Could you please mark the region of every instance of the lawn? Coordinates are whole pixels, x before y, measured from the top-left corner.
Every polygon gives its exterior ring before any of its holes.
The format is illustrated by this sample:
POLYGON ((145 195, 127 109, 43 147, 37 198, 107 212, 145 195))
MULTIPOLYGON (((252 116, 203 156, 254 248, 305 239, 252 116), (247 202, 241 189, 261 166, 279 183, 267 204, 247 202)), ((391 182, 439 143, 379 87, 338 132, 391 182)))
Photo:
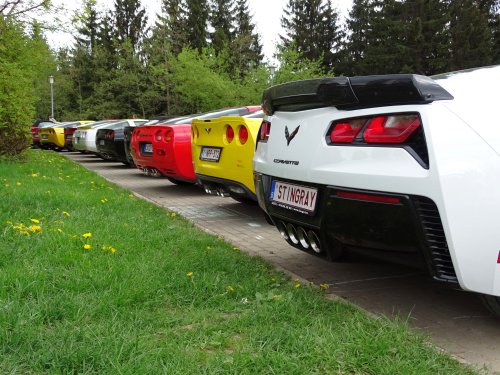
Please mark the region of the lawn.
POLYGON ((174 213, 166 211, 138 198, 56 153, 31 149, 23 162, 0 162, 0 373, 5 374, 115 374, 455 374, 469 374, 473 372, 433 347, 425 337, 410 330, 405 322, 373 317, 344 302, 327 300, 322 290, 291 279, 261 259, 249 256, 222 239, 205 233, 174 213))

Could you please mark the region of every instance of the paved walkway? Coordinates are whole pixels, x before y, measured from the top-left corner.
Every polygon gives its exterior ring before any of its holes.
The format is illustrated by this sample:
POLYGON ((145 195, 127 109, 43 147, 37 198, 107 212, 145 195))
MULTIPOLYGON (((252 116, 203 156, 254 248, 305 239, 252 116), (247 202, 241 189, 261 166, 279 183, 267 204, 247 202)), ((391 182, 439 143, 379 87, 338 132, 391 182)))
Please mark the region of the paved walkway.
POLYGON ((130 168, 118 163, 105 162, 95 156, 76 153, 62 153, 67 157, 111 181, 164 208, 177 212, 206 230, 223 237, 249 254, 262 257, 288 273, 316 284, 329 283, 332 297, 341 297, 375 314, 398 315, 409 320, 410 325, 428 333, 434 343, 453 355, 489 373, 500 373, 500 319, 495 319, 484 309, 476 295, 453 290, 431 280, 425 273, 395 265, 363 259, 350 259, 337 263, 331 263, 300 251, 290 246, 282 239, 277 230, 266 222, 258 207, 239 203, 231 199, 208 195, 198 186, 175 186, 165 179, 144 176, 139 170, 130 168))

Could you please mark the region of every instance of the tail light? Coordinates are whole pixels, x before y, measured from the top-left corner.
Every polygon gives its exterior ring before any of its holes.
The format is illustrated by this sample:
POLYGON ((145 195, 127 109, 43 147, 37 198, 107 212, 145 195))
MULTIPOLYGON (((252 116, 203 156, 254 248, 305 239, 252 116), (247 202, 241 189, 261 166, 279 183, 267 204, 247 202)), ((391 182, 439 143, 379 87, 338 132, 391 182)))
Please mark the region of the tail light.
POLYGON ((113 140, 114 138, 114 131, 112 130, 107 130, 105 133, 105 134, 104 138, 108 140, 113 140))
POLYGON ((334 121, 329 128, 325 138, 328 145, 348 145, 356 146, 381 145, 399 147, 404 147, 424 169, 429 169, 429 156, 421 119, 418 113, 398 113, 396 114, 387 114, 353 118, 334 121))
POLYGON ((169 128, 165 131, 164 138, 165 142, 168 142, 172 141, 173 137, 173 130, 169 128))
POLYGON ((418 115, 392 115, 390 116, 378 116, 372 119, 364 132, 364 138, 367 143, 404 143, 408 138, 421 124, 420 119, 418 115))
POLYGON ((242 145, 246 143, 248 139, 248 132, 247 128, 243 125, 242 124, 239 128, 238 135, 239 140, 242 145))
POLYGON ((405 142, 421 125, 420 117, 416 114, 393 114, 386 115, 347 119, 335 122, 330 126, 329 139, 332 143, 351 143, 355 141, 363 141, 367 143, 383 143, 400 144, 405 142), (362 139, 358 136, 362 133, 362 139))
POLYGON ((344 121, 337 123, 333 129, 330 134, 330 138, 331 142, 336 143, 349 143, 353 142, 363 127, 366 121, 365 119, 352 119, 350 120, 344 121))
POLYGON ((266 142, 269 138, 271 126, 271 124, 269 121, 263 120, 261 124, 259 136, 259 140, 263 142, 266 142))
POLYGON ((155 140, 157 141, 161 141, 162 137, 162 130, 157 130, 155 134, 155 140))
POLYGON ((226 130, 226 140, 229 144, 230 143, 233 141, 234 137, 234 131, 230 125, 227 125, 226 130))

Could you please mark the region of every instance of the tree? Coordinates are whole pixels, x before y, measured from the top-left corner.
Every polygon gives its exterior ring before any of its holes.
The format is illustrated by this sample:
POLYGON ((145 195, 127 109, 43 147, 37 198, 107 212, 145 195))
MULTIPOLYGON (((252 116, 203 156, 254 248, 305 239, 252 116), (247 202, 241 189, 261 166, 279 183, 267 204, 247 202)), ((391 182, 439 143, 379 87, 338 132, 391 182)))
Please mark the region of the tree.
POLYGON ((198 50, 201 54, 203 48, 207 46, 207 26, 209 11, 207 0, 186 0, 187 8, 187 21, 186 25, 187 29, 187 37, 189 45, 193 48, 198 50))
POLYGON ((118 42, 121 43, 127 40, 129 41, 135 52, 137 52, 138 46, 142 40, 146 32, 147 16, 144 8, 141 9, 141 0, 115 0, 115 10, 113 14, 115 21, 115 35, 118 42))
POLYGON ((451 50, 451 62, 450 66, 451 70, 456 70, 469 68, 491 64, 492 58, 492 34, 488 22, 488 13, 482 10, 478 3, 473 0, 453 0, 450 5, 450 14, 451 18, 450 25, 450 32, 451 40, 450 44, 451 50))
POLYGON ((259 65, 262 60, 262 46, 259 39, 259 35, 255 31, 255 26, 252 22, 248 9, 247 0, 237 0, 235 11, 235 25, 234 38, 231 47, 233 59, 233 70, 238 78, 243 78, 249 73, 251 69, 259 65))
POLYGON ((234 29, 233 22, 234 4, 234 0, 212 0, 209 21, 214 31, 210 33, 211 45, 214 50, 218 53, 228 46, 233 41, 234 29))
POLYGON ((322 65, 325 71, 333 67, 335 60, 334 54, 338 51, 342 37, 342 33, 338 24, 338 15, 331 6, 331 0, 289 0, 287 7, 284 11, 284 15, 281 20, 282 27, 285 31, 285 35, 281 37, 282 44, 286 48, 293 44, 296 46, 297 50, 302 57, 312 61, 319 59, 322 61, 322 65))
POLYGON ((322 77, 326 75, 333 75, 333 72, 325 72, 320 59, 314 60, 310 60, 302 56, 294 44, 292 44, 287 48, 282 46, 278 47, 278 51, 275 57, 276 57, 279 63, 279 69, 272 76, 271 84, 278 84, 296 80, 315 78, 322 77))

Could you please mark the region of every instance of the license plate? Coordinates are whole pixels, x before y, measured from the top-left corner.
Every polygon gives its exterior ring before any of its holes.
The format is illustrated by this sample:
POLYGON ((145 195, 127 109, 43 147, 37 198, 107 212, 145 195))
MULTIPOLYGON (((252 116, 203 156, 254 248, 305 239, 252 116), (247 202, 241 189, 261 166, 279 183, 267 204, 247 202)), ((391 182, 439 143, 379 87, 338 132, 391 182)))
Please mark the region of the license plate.
POLYGON ((105 145, 105 140, 100 140, 99 144, 101 145, 105 145))
POLYGON ((40 138, 44 139, 48 139, 48 135, 46 134, 42 134, 42 137, 40 138))
POLYGON ((309 187, 277 181, 273 181, 271 187, 270 196, 270 200, 273 205, 308 214, 313 214, 315 210, 318 192, 316 188, 309 187))
POLYGON ((200 160, 218 162, 220 158, 221 150, 220 148, 203 147, 201 151, 200 158, 200 160))
POLYGON ((143 153, 146 154, 152 154, 153 152, 153 148, 152 143, 145 143, 143 146, 143 153))

